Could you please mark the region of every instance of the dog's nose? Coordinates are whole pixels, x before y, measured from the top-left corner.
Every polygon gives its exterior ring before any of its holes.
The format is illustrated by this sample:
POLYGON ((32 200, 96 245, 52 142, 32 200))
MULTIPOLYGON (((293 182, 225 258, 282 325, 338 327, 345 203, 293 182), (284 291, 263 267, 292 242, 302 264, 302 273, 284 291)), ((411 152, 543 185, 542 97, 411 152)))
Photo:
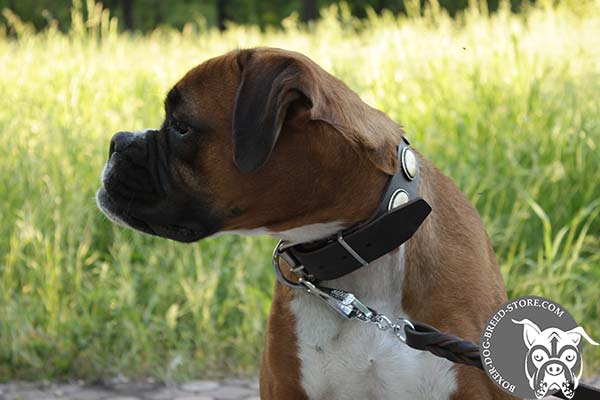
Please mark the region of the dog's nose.
POLYGON ((112 154, 116 152, 121 151, 126 148, 131 141, 133 137, 133 133, 127 132, 122 131, 117 133, 112 137, 109 149, 109 159, 112 154))
POLYGON ((548 374, 555 376, 561 374, 563 371, 563 366, 557 363, 551 363, 546 366, 546 370, 548 374))

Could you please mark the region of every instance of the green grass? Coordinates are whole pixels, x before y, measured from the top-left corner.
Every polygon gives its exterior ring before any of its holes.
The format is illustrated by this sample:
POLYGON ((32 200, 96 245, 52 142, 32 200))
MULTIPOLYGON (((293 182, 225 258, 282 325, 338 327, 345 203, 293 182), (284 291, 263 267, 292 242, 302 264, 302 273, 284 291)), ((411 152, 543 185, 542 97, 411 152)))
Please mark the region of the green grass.
MULTIPOLYGON (((322 21, 306 30, 290 17, 283 30, 262 32, 252 27, 232 27, 226 34, 191 26, 182 32, 158 31, 146 37, 117 34, 107 14, 97 9, 86 22, 75 17, 72 33, 64 35, 52 30, 35 35, 8 14, 19 38, 0 37, 0 379, 76 376, 90 379, 117 374, 175 379, 233 373, 256 374, 273 281, 269 261, 272 239, 225 236, 189 246, 149 237, 113 226, 96 210, 93 198, 113 131, 157 126, 163 117, 162 100, 169 87, 193 65, 234 48, 261 45, 278 46, 306 53, 404 126, 415 146, 455 180, 480 211, 498 256, 511 297, 527 294, 547 296, 563 304, 597 341, 600 337, 600 184, 600 4, 593 2, 572 12, 563 7, 531 9, 519 16, 504 12, 491 16, 474 8, 454 21, 436 10, 405 18, 373 17, 361 23, 351 19, 345 9, 328 9, 322 21)), ((587 374, 599 372, 600 350, 587 346, 587 374)))

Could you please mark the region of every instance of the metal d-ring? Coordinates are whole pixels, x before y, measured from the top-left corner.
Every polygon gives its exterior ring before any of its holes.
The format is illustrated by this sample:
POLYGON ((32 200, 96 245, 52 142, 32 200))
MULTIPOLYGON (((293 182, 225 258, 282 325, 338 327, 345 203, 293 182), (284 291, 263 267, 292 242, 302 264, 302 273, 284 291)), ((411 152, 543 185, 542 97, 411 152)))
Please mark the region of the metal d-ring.
POLYGON ((405 327, 408 326, 413 330, 415 330, 413 323, 409 320, 405 318, 400 318, 397 319, 403 324, 399 327, 401 327, 401 331, 397 332, 394 332, 394 333, 398 339, 402 342, 406 344, 406 334, 404 331, 405 327))
MULTIPOLYGON (((304 289, 305 287, 302 283, 294 282, 289 280, 282 274, 279 260, 283 254, 283 249, 290 245, 281 239, 277 244, 273 252, 272 263, 277 280, 284 285, 291 288, 296 289, 304 289)), ((292 266, 292 272, 297 273, 301 271, 303 267, 299 266, 292 266)))

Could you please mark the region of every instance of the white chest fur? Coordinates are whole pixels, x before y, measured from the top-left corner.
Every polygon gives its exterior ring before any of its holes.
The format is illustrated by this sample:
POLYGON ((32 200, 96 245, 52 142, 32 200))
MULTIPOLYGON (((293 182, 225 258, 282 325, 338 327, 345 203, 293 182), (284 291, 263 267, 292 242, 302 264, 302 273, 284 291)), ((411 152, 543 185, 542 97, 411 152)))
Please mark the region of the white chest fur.
MULTIPOLYGON (((348 321, 308 294, 299 291, 291 305, 291 309, 295 316, 298 348, 301 365, 301 382, 310 400, 395 400, 410 399, 447 400, 456 388, 456 378, 450 362, 426 353, 410 349, 388 332, 382 332, 375 328, 357 321, 348 321)), ((359 299, 375 309, 390 316, 404 316, 401 301, 402 295, 401 291, 404 269, 404 252, 402 247, 368 266, 345 277, 325 283, 329 286, 353 292, 359 299)))

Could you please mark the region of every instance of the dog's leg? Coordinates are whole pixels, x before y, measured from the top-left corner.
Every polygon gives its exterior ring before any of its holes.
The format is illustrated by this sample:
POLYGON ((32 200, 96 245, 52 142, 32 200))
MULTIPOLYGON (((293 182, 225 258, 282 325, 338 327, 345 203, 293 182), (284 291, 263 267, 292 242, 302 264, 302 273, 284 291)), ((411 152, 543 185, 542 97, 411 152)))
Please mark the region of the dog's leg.
POLYGON ((295 318, 289 309, 289 305, 294 294, 291 290, 276 282, 274 300, 272 304, 265 337, 265 345, 262 360, 260 375, 260 394, 261 400, 307 400, 308 398, 301 385, 300 362, 296 345, 295 318))

